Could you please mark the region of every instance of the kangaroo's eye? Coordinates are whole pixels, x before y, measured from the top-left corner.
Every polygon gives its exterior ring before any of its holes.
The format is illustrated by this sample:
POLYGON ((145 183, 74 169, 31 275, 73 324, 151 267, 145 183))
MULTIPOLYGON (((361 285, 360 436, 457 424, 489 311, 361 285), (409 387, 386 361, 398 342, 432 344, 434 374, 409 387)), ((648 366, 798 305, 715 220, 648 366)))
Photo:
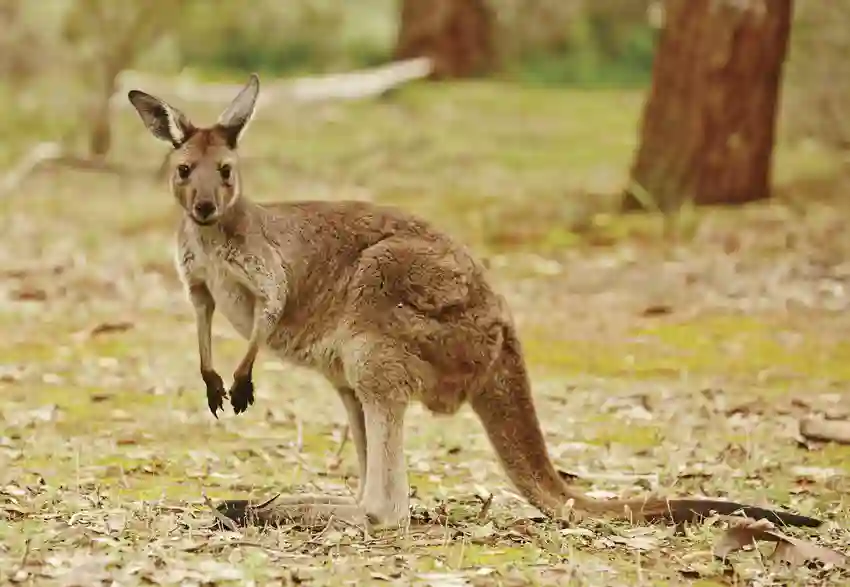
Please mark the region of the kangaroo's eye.
POLYGON ((232 174, 232 170, 231 166, 227 164, 224 164, 219 167, 219 171, 221 178, 225 181, 229 180, 232 174))
POLYGON ((177 171, 180 178, 186 180, 190 174, 191 169, 187 164, 181 164, 177 166, 177 171))

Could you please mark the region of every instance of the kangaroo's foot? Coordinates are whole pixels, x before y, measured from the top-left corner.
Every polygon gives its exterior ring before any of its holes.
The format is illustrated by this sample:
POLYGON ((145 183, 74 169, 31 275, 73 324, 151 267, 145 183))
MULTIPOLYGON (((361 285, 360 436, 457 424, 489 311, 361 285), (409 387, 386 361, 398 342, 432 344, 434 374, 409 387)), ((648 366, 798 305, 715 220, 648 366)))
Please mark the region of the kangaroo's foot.
POLYGON ((313 494, 280 496, 258 505, 253 505, 246 500, 225 500, 216 508, 219 512, 235 522, 239 526, 279 526, 294 524, 307 526, 324 525, 335 519, 368 530, 374 530, 406 526, 410 517, 409 510, 392 507, 376 509, 366 507, 349 497, 313 494))

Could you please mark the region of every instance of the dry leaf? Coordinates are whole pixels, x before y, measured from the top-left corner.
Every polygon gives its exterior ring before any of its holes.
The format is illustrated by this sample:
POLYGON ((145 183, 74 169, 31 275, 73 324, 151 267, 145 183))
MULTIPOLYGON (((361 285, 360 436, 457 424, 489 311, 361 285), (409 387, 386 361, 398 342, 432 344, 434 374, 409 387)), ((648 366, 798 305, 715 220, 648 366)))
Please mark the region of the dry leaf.
POLYGON ((122 321, 120 322, 106 322, 98 324, 89 331, 89 336, 94 337, 103 334, 123 332, 133 328, 133 323, 128 321, 122 321))
POLYGON ((608 537, 611 541, 618 544, 622 544, 634 550, 649 551, 658 548, 660 542, 657 530, 653 528, 638 528, 624 531, 620 535, 612 535, 608 537))
POLYGON ((11 293, 13 299, 21 301, 43 301, 47 300, 48 296, 47 292, 41 288, 24 286, 11 293))
POLYGON ((664 304, 653 304, 646 307, 641 311, 641 315, 647 317, 667 315, 672 313, 673 309, 670 305, 664 304))
POLYGON ((23 370, 14 365, 0 365, 0 383, 14 383, 20 380, 23 374, 23 370))
POLYGON ((845 444, 850 444, 850 421, 846 420, 828 420, 816 417, 804 418, 800 423, 800 432, 803 437, 807 439, 845 444))
POLYGON ((736 519, 727 517, 730 521, 730 526, 713 550, 715 556, 724 559, 731 553, 751 545, 758 540, 777 543, 776 547, 770 558, 777 561, 785 562, 797 566, 809 561, 819 561, 837 566, 847 566, 848 558, 841 553, 815 544, 811 542, 788 536, 776 530, 774 524, 767 520, 754 520, 750 518, 736 519))
POLYGON ((798 480, 809 480, 823 482, 831 478, 844 475, 845 473, 842 469, 834 468, 796 466, 791 468, 791 473, 796 476, 798 480))

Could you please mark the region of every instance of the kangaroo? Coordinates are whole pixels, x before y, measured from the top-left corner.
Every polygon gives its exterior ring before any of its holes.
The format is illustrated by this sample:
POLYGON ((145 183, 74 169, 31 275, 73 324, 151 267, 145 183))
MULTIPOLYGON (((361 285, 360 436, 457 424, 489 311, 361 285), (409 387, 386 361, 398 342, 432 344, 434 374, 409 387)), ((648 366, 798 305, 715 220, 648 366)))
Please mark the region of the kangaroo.
MULTIPOLYGON (((564 481, 549 457, 534 403, 520 339, 505 299, 490 286, 483 266, 468 249, 419 218, 395 208, 359 201, 291 201, 261 204, 252 202, 243 192, 237 147, 253 116, 261 82, 254 73, 212 126, 195 126, 184 113, 163 100, 136 89, 127 95, 149 132, 172 145, 167 164, 170 189, 183 211, 177 232, 176 267, 195 312, 200 371, 211 412, 217 419, 227 397, 237 415, 254 403, 253 366, 260 348, 282 360, 313 368, 324 375, 337 391, 347 414, 361 479, 354 497, 298 495, 277 498, 252 512, 255 520, 272 524, 286 519, 311 523, 330 516, 373 529, 407 525, 410 519, 408 475, 404 451, 403 424, 408 404, 417 400, 434 414, 452 415, 468 402, 481 423, 506 475, 524 498, 548 518, 561 519, 575 511, 633 521, 694 521, 713 512, 767 518, 777 523, 814 527, 822 522, 813 518, 720 500, 689 498, 593 499, 564 481), (217 308, 248 344, 228 390, 213 365, 210 323, 217 308)), ((219 510, 243 524, 250 507, 243 499, 224 501, 219 510)))

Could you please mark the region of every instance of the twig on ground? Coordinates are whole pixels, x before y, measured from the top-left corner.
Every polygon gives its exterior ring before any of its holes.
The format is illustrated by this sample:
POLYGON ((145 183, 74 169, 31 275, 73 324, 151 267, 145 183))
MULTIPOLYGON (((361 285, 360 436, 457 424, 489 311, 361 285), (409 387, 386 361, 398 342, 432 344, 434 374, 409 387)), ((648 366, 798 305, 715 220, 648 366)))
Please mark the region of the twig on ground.
POLYGON ((203 499, 205 504, 210 510, 221 525, 234 532, 239 533, 239 529, 235 522, 223 514, 214 506, 209 498, 206 494, 202 494, 203 499))
POLYGON ((850 444, 850 421, 844 420, 828 420, 817 417, 804 418, 800 423, 800 434, 807 439, 825 442, 834 442, 842 444, 850 444))
POLYGON ((259 510, 263 509, 267 507, 279 498, 282 494, 278 493, 273 496, 262 502, 254 506, 250 506, 255 510, 259 510))
POLYGON ((309 542, 312 543, 319 544, 319 540, 328 533, 333 524, 336 519, 335 516, 331 515, 327 523, 322 530, 310 538, 309 542))
POLYGON ((261 549, 272 553, 281 554, 289 554, 298 549, 301 545, 294 545, 287 549, 281 549, 272 547, 255 542, 243 540, 233 540, 229 541, 223 541, 199 543, 191 546, 184 547, 180 549, 183 552, 193 553, 213 549, 219 549, 225 547, 251 547, 261 549))
POLYGON ((478 522, 484 522, 489 514, 489 511, 493 501, 493 494, 490 492, 486 498, 476 494, 476 498, 477 498, 482 502, 482 506, 477 516, 478 522))

